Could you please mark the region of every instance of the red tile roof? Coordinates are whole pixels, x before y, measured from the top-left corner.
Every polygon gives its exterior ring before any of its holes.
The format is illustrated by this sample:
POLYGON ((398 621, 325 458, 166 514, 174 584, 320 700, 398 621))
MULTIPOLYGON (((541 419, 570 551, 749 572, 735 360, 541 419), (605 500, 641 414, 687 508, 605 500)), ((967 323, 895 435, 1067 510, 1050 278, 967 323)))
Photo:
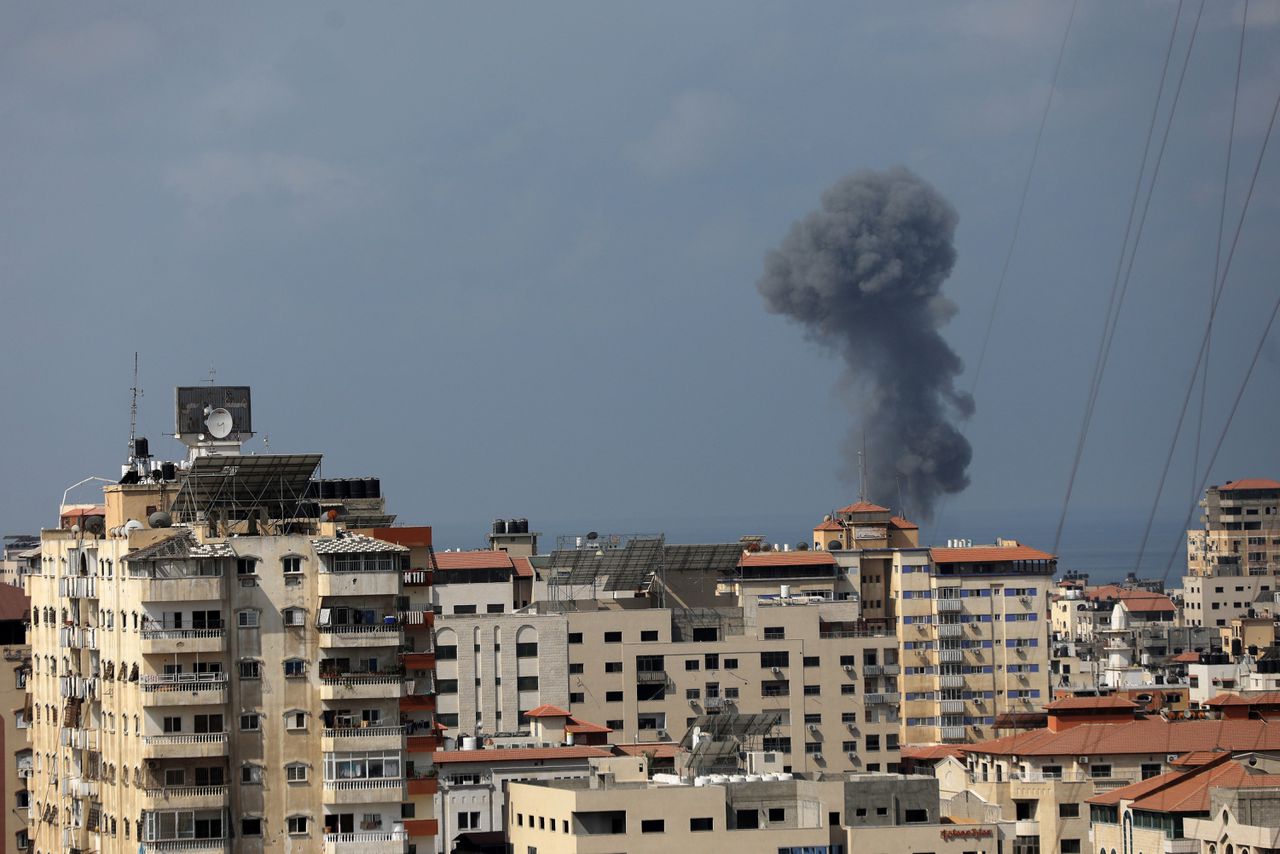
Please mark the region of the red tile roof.
POLYGON ((1054 555, 1019 544, 1009 546, 982 546, 963 548, 931 548, 934 563, 994 563, 1033 560, 1055 560, 1054 555))
POLYGON ((1211 707, 1236 706, 1269 706, 1280 705, 1280 691, 1252 693, 1243 695, 1229 692, 1222 692, 1205 703, 1211 707))
POLYGON ((889 509, 866 501, 859 501, 841 508, 836 512, 843 513, 864 513, 871 512, 878 513, 889 512, 889 509))
POLYGON ((1249 768, 1233 760, 1229 753, 1221 753, 1210 761, 1197 766, 1171 771, 1153 778, 1113 790, 1087 799, 1090 804, 1111 805, 1130 800, 1133 807, 1146 811, 1172 813, 1206 813, 1210 806, 1210 789, 1215 788, 1235 789, 1259 787, 1273 787, 1280 784, 1280 775, 1252 773, 1249 768))
POLYGON ((505 552, 494 550, 475 550, 462 552, 442 552, 435 555, 437 569, 444 570, 514 569, 511 557, 505 552))
POLYGON ((28 618, 30 607, 30 599, 21 588, 6 584, 0 584, 0 621, 24 620, 28 618))
POLYGON ((1223 751, 1194 751, 1180 757, 1169 764, 1181 767, 1193 767, 1206 764, 1219 758, 1223 755, 1223 751))
POLYGON ((890 520, 890 526, 900 529, 919 529, 919 525, 903 518, 898 516, 893 516, 890 520))
POLYGON ((593 758, 606 758, 614 754, 602 747, 582 746, 566 747, 528 748, 493 748, 478 750, 439 751, 432 754, 432 759, 435 764, 466 763, 491 763, 539 760, 575 760, 593 758))
POLYGON ((613 729, 609 727, 585 721, 580 721, 576 718, 564 728, 567 733, 584 734, 611 733, 613 729))
POLYGON ((1155 612, 1176 611, 1176 606, 1168 596, 1139 588, 1127 588, 1114 585, 1102 585, 1086 591, 1085 597, 1095 602, 1101 600, 1114 600, 1123 602, 1127 610, 1134 612, 1155 612))
POLYGON ((1132 711, 1139 708, 1137 704, 1124 698, 1112 695, 1106 696, 1068 696, 1054 701, 1046 706, 1046 710, 1053 712, 1080 710, 1101 710, 1132 711))
POLYGON ((514 557, 511 559, 514 566, 516 577, 529 578, 534 576, 533 568, 530 560, 526 557, 514 557))
POLYGON ((570 713, 562 708, 547 704, 543 704, 525 713, 527 717, 570 717, 570 713))
POLYGON ((1230 481, 1217 488, 1221 491, 1242 490, 1275 490, 1280 489, 1280 483, 1274 480, 1262 478, 1251 478, 1234 481, 1230 481))
POLYGON ((820 550, 797 550, 788 552, 770 552, 744 553, 739 562, 739 566, 749 567, 816 565, 832 565, 836 562, 834 557, 828 552, 820 550))
POLYGON ((844 530, 843 526, 836 522, 828 519, 824 521, 815 527, 814 530, 833 531, 839 532, 844 530))
POLYGON ((1280 724, 1270 724, 1261 720, 1213 720, 1167 721, 1158 717, 1130 722, 1083 724, 1056 733, 1045 730, 1023 732, 968 746, 966 752, 1002 755, 1087 755, 1157 753, 1189 753, 1195 751, 1226 749, 1237 751, 1264 750, 1280 750, 1280 724))
POLYGON ((1193 651, 1185 651, 1177 655, 1171 660, 1175 663, 1198 663, 1200 659, 1200 654, 1193 651))
POLYGON ((919 761, 934 761, 952 757, 961 758, 964 754, 964 750, 959 745, 912 745, 904 746, 900 751, 902 759, 911 759, 919 761))

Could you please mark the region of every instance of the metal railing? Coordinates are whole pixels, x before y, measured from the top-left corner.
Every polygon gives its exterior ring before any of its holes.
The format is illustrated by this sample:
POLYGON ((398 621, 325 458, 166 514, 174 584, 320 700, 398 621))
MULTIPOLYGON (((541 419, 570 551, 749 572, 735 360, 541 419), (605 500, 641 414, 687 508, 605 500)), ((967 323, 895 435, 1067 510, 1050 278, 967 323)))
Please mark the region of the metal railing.
POLYGON ((402 726, 373 726, 369 727, 340 727, 324 729, 322 733, 324 738, 382 737, 393 737, 403 735, 406 728, 402 726))
POLYGON ((325 789, 340 790, 360 790, 390 788, 398 788, 403 786, 404 782, 403 778, 366 778, 362 779, 336 780, 325 780, 324 785, 325 789))
POLYGON ((211 785, 209 786, 193 786, 146 788, 145 793, 146 797, 154 799, 169 799, 215 797, 224 797, 228 791, 228 785, 211 785))
POLYGON ((184 629, 149 628, 141 631, 141 638, 145 640, 180 640, 210 638, 220 638, 225 637, 225 628, 184 629))
POLYGON ((152 735, 144 736, 143 743, 149 745, 178 745, 208 743, 225 743, 228 739, 228 733, 215 733, 181 734, 152 735))
POLYGON ((407 831, 369 831, 349 833, 325 833, 324 840, 326 844, 374 842, 388 842, 403 841, 408 839, 407 831))

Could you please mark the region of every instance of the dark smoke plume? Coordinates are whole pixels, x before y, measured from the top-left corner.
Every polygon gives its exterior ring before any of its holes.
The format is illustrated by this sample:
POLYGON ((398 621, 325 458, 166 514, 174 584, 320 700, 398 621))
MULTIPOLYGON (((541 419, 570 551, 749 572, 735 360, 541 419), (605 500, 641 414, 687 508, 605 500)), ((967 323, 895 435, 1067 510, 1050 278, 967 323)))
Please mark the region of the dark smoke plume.
POLYGON ((867 498, 930 519, 937 497, 965 489, 972 448, 953 423, 972 414, 972 397, 956 388, 955 380, 964 366, 938 332, 954 313, 956 307, 939 292, 956 259, 952 241, 958 214, 936 189, 902 166, 883 172, 859 171, 824 192, 821 208, 794 224, 779 248, 768 253, 758 287, 770 311, 799 321, 812 339, 839 352, 846 364, 852 408, 860 417, 860 428, 852 429, 844 449, 848 476, 857 476, 856 452, 867 443, 867 498))

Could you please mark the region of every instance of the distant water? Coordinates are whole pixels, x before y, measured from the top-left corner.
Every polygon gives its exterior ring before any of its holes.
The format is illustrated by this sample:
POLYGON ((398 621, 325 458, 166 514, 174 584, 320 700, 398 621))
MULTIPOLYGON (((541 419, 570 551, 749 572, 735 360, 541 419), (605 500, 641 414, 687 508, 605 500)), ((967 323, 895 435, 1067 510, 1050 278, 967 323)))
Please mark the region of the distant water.
MULTIPOLYGON (((1087 573, 1096 584, 1118 581, 1135 570, 1140 577, 1163 577, 1172 554, 1172 563, 1165 586, 1178 586, 1186 567, 1185 538, 1180 519, 1156 519, 1139 568, 1139 548, 1146 519, 1123 511, 1101 513, 1094 511, 1069 517, 1059 549, 1059 571, 1087 573)), ((597 533, 663 533, 670 543, 732 542, 747 534, 764 535, 769 542, 794 545, 808 539, 822 514, 766 514, 741 516, 600 518, 586 521, 539 519, 530 514, 531 527, 543 533, 539 549, 545 552, 555 548, 558 535, 597 533)), ((1010 538, 1036 548, 1052 550, 1058 512, 1019 510, 976 512, 948 509, 939 525, 923 527, 921 542, 930 545, 943 545, 949 538, 967 538, 976 543, 991 543, 998 537, 1010 538)), ((439 551, 450 548, 485 548, 488 520, 471 523, 436 523, 433 538, 439 551)))

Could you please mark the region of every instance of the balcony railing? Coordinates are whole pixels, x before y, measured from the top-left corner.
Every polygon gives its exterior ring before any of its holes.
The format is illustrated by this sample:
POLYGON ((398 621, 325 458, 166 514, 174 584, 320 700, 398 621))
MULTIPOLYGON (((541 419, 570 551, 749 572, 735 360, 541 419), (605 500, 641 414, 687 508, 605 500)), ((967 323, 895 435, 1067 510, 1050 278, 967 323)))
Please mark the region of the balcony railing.
POLYGON ((324 840, 327 844, 346 843, 393 842, 407 840, 408 836, 406 831, 366 831, 351 833, 325 833, 324 840))
POLYGON ((964 741, 966 737, 966 728, 963 726, 944 726, 940 728, 941 730, 941 737, 944 742, 957 742, 964 741))
POLYGON ((371 624, 331 625, 317 627, 320 634, 356 635, 363 635, 384 633, 389 634, 399 633, 402 627, 398 621, 390 624, 383 623, 371 624))
POLYGON ((873 693, 864 695, 864 705, 898 705, 901 696, 900 693, 873 693))
POLYGON ((938 636, 942 638, 950 638, 961 637, 963 634, 963 625, 958 623, 952 624, 941 624, 937 626, 938 636))
POLYGON ((371 685, 400 683, 403 679, 403 675, 399 673, 321 673, 322 684, 335 686, 350 685, 371 685))
POLYGON ((962 688, 965 683, 965 676, 957 674, 944 674, 939 676, 939 684, 941 688, 962 688))
POLYGON ((934 600, 936 605, 937 612, 942 613, 954 613, 962 611, 962 600, 958 598, 939 598, 934 600))
POLYGON ((172 800, 202 798, 212 798, 225 796, 228 791, 227 785, 213 785, 209 786, 192 786, 149 788, 145 790, 146 798, 172 800))
POLYGON ((170 628, 148 628, 141 631, 141 638, 145 640, 179 640, 213 638, 221 638, 225 636, 225 628, 182 629, 170 628))
POLYGON ((195 673, 189 674, 155 675, 145 677, 139 686, 144 692, 188 691, 219 691, 225 689, 228 680, 226 673, 195 673))
POLYGON ((203 733, 201 734, 184 734, 150 735, 142 737, 145 745, 173 745, 198 744, 225 743, 228 739, 227 733, 203 733))
POLYGON ((224 837, 219 838, 146 841, 143 845, 145 854, 151 854, 151 852, 179 852, 202 851, 226 851, 230 840, 224 837))
POLYGON ((340 727, 323 729, 322 734, 324 738, 358 738, 393 737, 403 735, 405 731, 405 726, 373 726, 369 727, 340 727))

